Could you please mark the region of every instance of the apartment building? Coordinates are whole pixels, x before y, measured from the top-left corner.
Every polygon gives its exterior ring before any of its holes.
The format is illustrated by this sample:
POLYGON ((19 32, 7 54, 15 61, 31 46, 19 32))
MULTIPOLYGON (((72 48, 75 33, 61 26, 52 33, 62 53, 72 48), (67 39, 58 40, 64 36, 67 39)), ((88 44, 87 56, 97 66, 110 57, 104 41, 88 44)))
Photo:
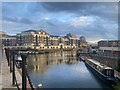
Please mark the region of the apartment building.
POLYGON ((79 47, 83 48, 81 47, 87 47, 88 45, 84 36, 81 36, 80 39, 79 43, 79 47))
POLYGON ((16 36, 12 36, 5 34, 7 33, 2 32, 0 33, 1 37, 2 46, 15 46, 16 44, 16 36))
POLYGON ((22 46, 26 46, 30 48, 41 49, 52 49, 50 48, 54 49, 67 48, 76 48, 78 44, 77 43, 77 38, 76 36, 72 34, 68 34, 65 36, 58 36, 50 35, 45 31, 41 29, 42 30, 29 30, 19 33, 16 35, 17 45, 19 46, 24 45, 22 46))
POLYGON ((120 49, 119 51, 120 44, 120 40, 103 40, 105 41, 100 41, 98 42, 99 50, 99 54, 101 55, 105 55, 110 57, 119 58, 118 56, 120 56, 120 49))
POLYGON ((99 41, 98 44, 99 47, 119 47, 120 45, 120 40, 101 40, 103 41, 99 41))
POLYGON ((68 45, 72 46, 70 47, 72 48, 76 48, 78 46, 77 37, 75 35, 71 34, 67 34, 65 37, 69 40, 68 45))

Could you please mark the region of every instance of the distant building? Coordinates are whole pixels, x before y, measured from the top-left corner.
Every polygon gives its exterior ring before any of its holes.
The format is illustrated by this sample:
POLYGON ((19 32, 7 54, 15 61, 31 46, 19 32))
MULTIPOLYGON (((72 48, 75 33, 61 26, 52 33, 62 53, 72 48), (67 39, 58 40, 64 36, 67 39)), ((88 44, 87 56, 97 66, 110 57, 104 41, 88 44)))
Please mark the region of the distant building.
POLYGON ((71 47, 76 48, 78 44, 77 43, 77 37, 75 35, 71 34, 67 34, 66 37, 69 41, 68 40, 68 45, 73 46, 71 47))
POLYGON ((99 47, 116 47, 120 46, 120 40, 101 40, 103 41, 99 41, 98 44, 99 47))
POLYGON ((40 46, 39 48, 43 48, 41 47, 44 46, 48 45, 49 39, 48 41, 49 37, 49 34, 43 30, 29 30, 25 31, 21 33, 17 34, 16 41, 17 39, 17 45, 18 45, 22 46, 21 45, 25 46, 30 47, 37 46, 35 47, 40 46))
POLYGON ((81 46, 78 46, 82 48, 83 47, 87 47, 88 45, 84 36, 81 36, 80 38, 79 45, 81 46))
POLYGON ((16 40, 17 46, 22 46, 23 44, 23 37, 21 33, 20 33, 16 35, 16 40))
POLYGON ((120 40, 106 40, 102 41, 99 41, 98 43, 99 49, 99 53, 101 56, 105 56, 115 58, 119 58, 120 54, 120 49, 119 48, 120 44, 120 40))
POLYGON ((15 46, 16 44, 16 36, 12 36, 5 34, 7 33, 1 32, 2 38, 1 36, 1 41, 3 46, 15 46))
POLYGON ((77 38, 76 36, 72 34, 68 34, 65 36, 59 36, 49 35, 48 33, 41 29, 42 30, 28 30, 20 33, 16 35, 16 39, 18 47, 19 46, 25 46, 30 48, 41 49, 52 49, 50 48, 54 49, 71 48, 76 48, 78 44, 77 43, 77 38))
POLYGON ((99 48, 96 44, 96 46, 94 45, 95 46, 90 45, 90 50, 88 51, 95 54, 99 52, 99 48))
POLYGON ((4 45, 5 46, 15 46, 17 48, 24 48, 39 49, 69 49, 76 48, 79 46, 77 45, 85 47, 87 46, 87 41, 86 43, 85 37, 82 36, 79 41, 76 36, 72 34, 68 34, 65 36, 57 36, 48 34, 47 32, 41 29, 42 30, 30 30, 24 31, 20 33, 16 34, 16 36, 10 36, 4 33, 2 33, 2 42, 4 45))
POLYGON ((2 38, 2 42, 3 46, 16 46, 16 37, 15 36, 12 36, 8 37, 4 37, 2 38))
POLYGON ((2 47, 2 36, 3 32, 1 30, 0 32, 0 47, 2 47))

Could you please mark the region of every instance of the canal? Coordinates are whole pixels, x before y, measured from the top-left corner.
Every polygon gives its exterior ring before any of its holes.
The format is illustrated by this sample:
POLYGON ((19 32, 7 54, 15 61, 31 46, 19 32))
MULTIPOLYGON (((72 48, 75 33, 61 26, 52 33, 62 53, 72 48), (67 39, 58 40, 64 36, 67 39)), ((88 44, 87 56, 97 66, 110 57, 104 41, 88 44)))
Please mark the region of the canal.
POLYGON ((76 57, 76 51, 56 51, 58 52, 46 53, 48 54, 31 55, 28 56, 28 71, 32 81, 36 88, 39 85, 37 84, 42 84, 42 88, 102 88, 108 88, 108 87, 105 83, 101 81, 90 71, 89 70, 85 65, 80 59, 76 57))

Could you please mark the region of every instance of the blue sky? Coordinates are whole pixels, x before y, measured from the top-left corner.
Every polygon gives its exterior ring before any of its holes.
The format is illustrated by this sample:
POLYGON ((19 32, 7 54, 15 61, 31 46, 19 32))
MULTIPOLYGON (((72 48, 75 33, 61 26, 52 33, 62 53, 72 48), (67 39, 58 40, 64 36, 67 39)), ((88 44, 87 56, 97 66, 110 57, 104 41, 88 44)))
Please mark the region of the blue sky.
POLYGON ((118 3, 109 2, 105 3, 106 2, 101 3, 85 2, 42 2, 3 2, 2 5, 2 31, 6 32, 8 34, 14 35, 19 32, 31 29, 37 29, 35 30, 42 29, 43 29, 50 34, 54 35, 58 35, 62 36, 67 34, 70 33, 74 34, 79 38, 80 36, 84 36, 90 41, 96 41, 102 39, 117 39, 118 37, 118 3))

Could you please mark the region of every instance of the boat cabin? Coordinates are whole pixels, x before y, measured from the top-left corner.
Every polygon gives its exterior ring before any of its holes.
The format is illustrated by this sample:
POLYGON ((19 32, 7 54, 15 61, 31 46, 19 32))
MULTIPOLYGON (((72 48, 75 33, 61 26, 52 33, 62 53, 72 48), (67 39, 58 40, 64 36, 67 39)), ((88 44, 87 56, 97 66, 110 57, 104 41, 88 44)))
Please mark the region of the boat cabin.
POLYGON ((114 77, 114 70, 111 68, 103 64, 102 64, 99 62, 92 59, 87 59, 86 62, 88 64, 97 71, 102 74, 106 77, 114 77))
POLYGON ((110 77, 114 77, 114 70, 112 69, 104 69, 102 72, 105 76, 110 77))

